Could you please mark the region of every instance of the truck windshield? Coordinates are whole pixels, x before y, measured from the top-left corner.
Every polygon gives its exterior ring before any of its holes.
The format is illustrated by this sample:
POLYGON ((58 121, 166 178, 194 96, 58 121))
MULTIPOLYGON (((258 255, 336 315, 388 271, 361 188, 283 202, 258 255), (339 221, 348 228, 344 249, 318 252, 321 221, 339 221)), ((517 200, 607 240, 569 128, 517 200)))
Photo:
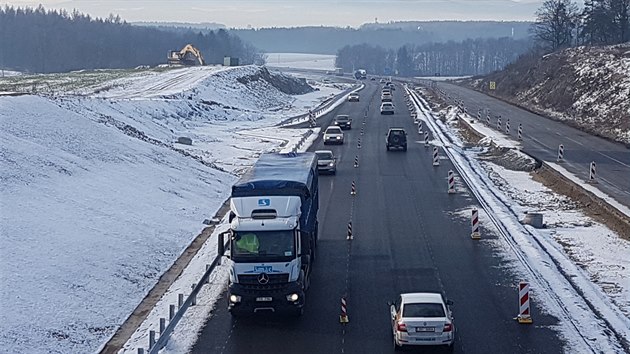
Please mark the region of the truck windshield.
POLYGON ((293 230, 285 230, 283 231, 243 231, 235 232, 232 242, 232 256, 234 261, 247 262, 257 262, 261 261, 272 262, 281 262, 291 260, 295 255, 295 239, 293 230))

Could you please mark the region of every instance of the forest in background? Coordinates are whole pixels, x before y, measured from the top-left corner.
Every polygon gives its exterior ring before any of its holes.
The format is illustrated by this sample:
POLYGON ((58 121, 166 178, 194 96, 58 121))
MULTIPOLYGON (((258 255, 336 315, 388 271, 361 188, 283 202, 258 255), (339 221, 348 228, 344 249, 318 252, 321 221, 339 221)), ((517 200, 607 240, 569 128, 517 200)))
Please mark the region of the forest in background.
POLYGON ((190 42, 201 51, 207 64, 221 64, 225 55, 239 57, 242 64, 260 63, 260 53, 255 47, 223 29, 203 33, 190 30, 182 33, 177 33, 148 27, 132 26, 113 14, 104 19, 93 18, 89 15, 74 11, 70 13, 66 11, 47 10, 41 6, 35 8, 5 7, 0 9, 0 67, 19 71, 40 73, 63 72, 85 69, 131 68, 143 65, 153 66, 166 63, 167 53, 171 50, 179 50, 190 42))
POLYGON ((531 22, 469 21, 408 21, 404 22, 393 22, 385 24, 365 24, 358 28, 324 27, 267 28, 255 29, 230 29, 230 32, 266 52, 281 52, 327 54, 336 54, 339 49, 347 45, 357 45, 366 44, 374 47, 378 46, 385 49, 397 49, 406 45, 416 46, 431 43, 454 41, 458 42, 474 38, 491 38, 510 37, 516 39, 528 38, 531 22))
POLYGON ((373 74, 381 75, 418 76, 454 76, 479 75, 502 69, 521 55, 529 50, 532 44, 531 39, 514 39, 507 37, 503 38, 485 38, 469 39, 459 42, 449 41, 445 43, 429 43, 421 45, 405 45, 395 50, 364 44, 344 47, 337 52, 336 67, 342 67, 346 71, 362 68, 373 74))

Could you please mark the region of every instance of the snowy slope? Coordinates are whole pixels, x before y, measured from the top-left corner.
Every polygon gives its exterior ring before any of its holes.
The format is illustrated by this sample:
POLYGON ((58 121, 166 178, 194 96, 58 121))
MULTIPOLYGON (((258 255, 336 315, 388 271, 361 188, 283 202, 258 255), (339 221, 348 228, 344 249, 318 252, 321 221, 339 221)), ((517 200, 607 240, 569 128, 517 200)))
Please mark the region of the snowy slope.
POLYGON ((630 43, 620 45, 595 47, 575 47, 538 57, 525 56, 502 71, 494 73, 472 82, 473 86, 489 94, 498 96, 586 131, 614 140, 628 144, 630 139, 630 43), (489 91, 489 81, 496 81, 497 90, 489 91))
POLYGON ((339 90, 331 88, 299 96, 286 94, 265 80, 251 79, 265 69, 256 67, 227 68, 195 68, 131 75, 48 98, 37 96, 0 97, 0 284, 0 353, 84 353, 94 351, 108 339, 165 271, 203 227, 201 221, 212 216, 226 198, 238 172, 248 167, 262 151, 280 150, 283 143, 302 135, 302 129, 269 128, 287 117, 298 115, 339 90), (192 146, 173 143, 180 136, 192 137, 192 146))

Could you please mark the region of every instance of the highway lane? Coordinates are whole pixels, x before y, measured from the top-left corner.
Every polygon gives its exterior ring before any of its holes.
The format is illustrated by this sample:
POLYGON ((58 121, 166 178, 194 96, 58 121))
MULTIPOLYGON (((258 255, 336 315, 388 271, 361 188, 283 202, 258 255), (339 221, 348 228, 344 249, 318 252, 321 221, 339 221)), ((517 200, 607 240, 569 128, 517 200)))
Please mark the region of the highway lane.
MULTIPOLYGON (((562 343, 551 327, 558 321, 532 308, 536 326, 520 326, 512 319, 517 313, 516 277, 503 266, 506 262, 495 254, 488 239, 497 239, 484 233, 484 240, 475 242, 470 239, 469 220, 455 217, 451 213, 476 203, 464 190, 454 196, 446 194, 446 171, 453 169, 448 160, 441 160, 441 167, 431 167, 431 155, 420 141, 405 106, 401 86, 394 93, 397 115, 381 116, 378 111, 378 94, 369 104, 370 110, 365 126, 365 135, 361 137, 360 132, 363 113, 368 104, 366 99, 380 90, 380 85, 367 81, 368 86, 361 92, 362 102, 343 104, 322 121, 325 125, 337 114, 350 114, 354 119, 352 131, 347 131, 347 143, 340 146, 327 146, 340 158, 337 176, 323 176, 320 180, 320 231, 318 255, 303 317, 298 319, 288 319, 271 316, 257 316, 247 319, 232 319, 226 309, 228 300, 223 295, 214 314, 206 324, 192 353, 378 353, 393 352, 387 301, 393 300, 398 293, 408 291, 443 291, 455 302, 454 311, 457 333, 455 353, 539 353, 560 352, 562 343), (410 133, 408 152, 386 152, 385 135, 390 126, 402 126, 410 133), (340 296, 347 294, 350 323, 344 327, 338 323, 340 296), (350 244, 345 239, 353 201, 355 206, 352 215, 354 239, 350 244), (353 180, 357 183, 357 196, 350 196, 350 187, 353 180), (353 168, 354 155, 359 155, 359 168, 353 168), (362 139, 361 150, 357 146, 358 138, 362 139)), ((319 138, 311 150, 324 148, 319 138)))
POLYGON ((517 129, 519 123, 523 124, 524 133, 523 138, 523 151, 539 159, 550 162, 556 162, 559 143, 564 145, 564 161, 563 166, 569 171, 584 180, 588 179, 590 162, 595 160, 597 167, 597 187, 624 205, 630 207, 630 149, 623 145, 589 134, 563 123, 546 118, 487 95, 461 86, 441 82, 436 85, 451 96, 463 100, 469 114, 476 116, 478 109, 490 109, 491 117, 491 127, 496 130, 496 116, 501 115, 504 130, 506 118, 510 118, 511 134, 515 138, 517 129))

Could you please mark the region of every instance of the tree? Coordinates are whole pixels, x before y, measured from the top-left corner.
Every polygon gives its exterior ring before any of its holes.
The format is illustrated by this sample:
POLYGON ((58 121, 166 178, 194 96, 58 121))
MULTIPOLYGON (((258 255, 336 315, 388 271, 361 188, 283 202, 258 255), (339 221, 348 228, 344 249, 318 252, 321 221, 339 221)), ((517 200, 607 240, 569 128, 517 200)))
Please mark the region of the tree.
POLYGON ((413 60, 410 53, 408 51, 406 46, 403 46, 398 49, 396 57, 396 68, 400 76, 412 76, 415 72, 413 60))
POLYGON ((584 10, 582 14, 583 21, 580 33, 583 42, 592 45, 601 45, 622 43, 630 40, 630 0, 586 0, 584 10))
POLYGON ((536 13, 537 18, 532 27, 532 31, 535 39, 542 47, 554 51, 558 49, 572 45, 576 30, 579 18, 579 11, 576 3, 570 0, 546 0, 536 13))

